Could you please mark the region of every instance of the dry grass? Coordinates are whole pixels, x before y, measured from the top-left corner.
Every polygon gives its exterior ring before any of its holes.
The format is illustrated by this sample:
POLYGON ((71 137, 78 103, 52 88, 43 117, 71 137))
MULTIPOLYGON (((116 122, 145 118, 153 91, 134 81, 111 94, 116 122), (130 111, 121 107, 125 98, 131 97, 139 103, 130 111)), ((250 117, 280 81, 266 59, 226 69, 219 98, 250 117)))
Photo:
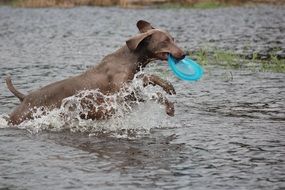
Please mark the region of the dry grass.
POLYGON ((233 4, 237 5, 247 3, 268 3, 279 4, 285 1, 283 0, 0 0, 0 3, 11 3, 17 6, 24 7, 63 7, 65 8, 77 6, 110 6, 133 7, 137 7, 147 5, 152 5, 159 4, 161 5, 167 3, 171 3, 195 7, 195 5, 204 4, 204 5, 213 4, 222 5, 229 4, 233 4))
POLYGON ((17 6, 24 7, 71 7, 85 5, 89 6, 94 5, 104 6, 119 5, 120 1, 124 1, 122 0, 80 0, 18 0, 16 3, 17 6))
POLYGON ((162 3, 169 2, 169 0, 17 0, 16 4, 17 6, 26 7, 64 7, 85 6, 93 6, 95 5, 100 6, 115 6, 128 7, 132 7, 162 3))

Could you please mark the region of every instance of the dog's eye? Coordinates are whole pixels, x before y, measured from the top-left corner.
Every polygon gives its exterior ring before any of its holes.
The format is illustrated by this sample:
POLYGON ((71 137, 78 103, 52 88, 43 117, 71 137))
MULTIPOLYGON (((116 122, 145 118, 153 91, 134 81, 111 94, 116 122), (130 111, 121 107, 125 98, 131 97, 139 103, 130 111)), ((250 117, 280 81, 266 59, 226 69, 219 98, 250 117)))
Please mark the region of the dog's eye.
POLYGON ((160 43, 162 47, 164 47, 168 45, 169 43, 170 42, 166 40, 164 41, 163 41, 160 43))
POLYGON ((163 41, 166 43, 170 43, 171 42, 170 38, 168 38, 163 41))

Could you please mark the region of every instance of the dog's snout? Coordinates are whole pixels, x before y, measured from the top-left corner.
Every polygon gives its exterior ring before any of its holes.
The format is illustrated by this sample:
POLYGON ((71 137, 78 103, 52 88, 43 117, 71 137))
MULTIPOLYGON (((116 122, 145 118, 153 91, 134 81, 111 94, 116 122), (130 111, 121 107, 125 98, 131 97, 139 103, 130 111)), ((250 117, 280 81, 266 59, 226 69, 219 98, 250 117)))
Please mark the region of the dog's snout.
POLYGON ((183 51, 179 51, 181 52, 178 52, 175 54, 174 55, 175 58, 179 60, 181 60, 185 58, 186 56, 186 55, 183 51))

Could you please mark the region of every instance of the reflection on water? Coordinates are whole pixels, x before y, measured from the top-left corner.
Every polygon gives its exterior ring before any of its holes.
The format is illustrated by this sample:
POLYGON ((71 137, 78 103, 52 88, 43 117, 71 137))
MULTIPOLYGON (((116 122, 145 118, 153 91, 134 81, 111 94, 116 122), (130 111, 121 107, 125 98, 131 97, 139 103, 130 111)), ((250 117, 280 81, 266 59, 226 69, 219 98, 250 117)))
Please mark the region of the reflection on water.
MULTIPOLYGON (((15 128, 0 129, 0 188, 13 189, 63 189, 71 188, 78 189, 260 189, 284 189, 285 169, 284 165, 285 159, 285 78, 285 74, 256 72, 249 70, 227 70, 217 67, 205 67, 205 77, 197 83, 182 82, 170 74, 166 64, 158 61, 150 66, 146 72, 162 75, 173 83, 178 94, 170 99, 176 102, 176 115, 173 119, 165 115, 163 107, 154 103, 144 104, 127 119, 123 120, 123 125, 129 128, 116 131, 116 135, 103 131, 97 131, 91 135, 87 133, 73 133, 68 130, 58 132, 44 131, 34 134, 15 128), (134 127, 146 127, 148 131, 138 134, 134 127)), ((23 91, 29 91, 58 80, 80 73, 100 60, 103 56, 119 47, 127 38, 136 33, 135 21, 142 18, 153 21, 156 25, 169 29, 179 43, 187 49, 198 47, 201 43, 213 38, 217 47, 241 50, 253 38, 251 45, 264 50, 268 47, 284 46, 284 37, 282 21, 285 17, 283 9, 271 7, 249 8, 233 8, 204 11, 192 10, 125 10, 114 8, 91 8, 83 7, 72 9, 16 9, 0 7, 0 76, 10 73, 16 86, 23 91), (255 39, 264 34, 263 40, 255 39)), ((19 101, 9 93, 2 80, 0 87, 0 114, 9 113, 19 101)), ((110 123, 106 122, 105 127, 109 127, 110 123)))

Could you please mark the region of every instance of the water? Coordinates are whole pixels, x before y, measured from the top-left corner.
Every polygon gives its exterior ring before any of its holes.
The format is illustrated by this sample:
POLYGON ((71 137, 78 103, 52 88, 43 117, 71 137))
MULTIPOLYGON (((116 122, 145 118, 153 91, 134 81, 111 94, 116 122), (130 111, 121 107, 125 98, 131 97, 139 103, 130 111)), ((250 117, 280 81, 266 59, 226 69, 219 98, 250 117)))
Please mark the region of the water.
MULTIPOLYGON (((157 73, 172 82, 176 89, 177 95, 169 98, 175 102, 176 114, 173 118, 166 116, 163 107, 151 101, 141 104, 122 119, 106 121, 100 124, 90 124, 86 126, 98 126, 107 130, 90 131, 90 127, 84 131, 70 132, 80 127, 80 123, 72 123, 64 128, 56 117, 56 113, 45 119, 32 122, 25 129, 8 128, 0 117, 0 187, 4 189, 277 189, 285 189, 285 75, 280 73, 258 72, 251 69, 232 70, 214 66, 205 68, 205 74, 201 81, 193 83, 183 82, 170 73, 165 63, 157 61, 147 69, 146 73, 157 73), (45 122, 54 127, 46 129, 45 122)), ((266 51, 271 48, 285 49, 284 36, 284 11, 283 7, 231 8, 204 11, 194 10, 125 10, 117 8, 98 8, 80 7, 72 9, 15 9, 7 7, 0 7, 0 70, 1 78, 8 73, 12 75, 15 84, 23 93, 58 80, 80 73, 95 64, 107 54, 119 47, 132 35, 136 33, 135 22, 139 19, 151 20, 155 25, 168 29, 182 47, 188 50, 206 45, 238 51, 266 51)), ((0 114, 7 114, 18 104, 18 100, 11 95, 1 79, 0 91, 0 114)), ((158 87, 149 90, 161 91, 158 87)))

